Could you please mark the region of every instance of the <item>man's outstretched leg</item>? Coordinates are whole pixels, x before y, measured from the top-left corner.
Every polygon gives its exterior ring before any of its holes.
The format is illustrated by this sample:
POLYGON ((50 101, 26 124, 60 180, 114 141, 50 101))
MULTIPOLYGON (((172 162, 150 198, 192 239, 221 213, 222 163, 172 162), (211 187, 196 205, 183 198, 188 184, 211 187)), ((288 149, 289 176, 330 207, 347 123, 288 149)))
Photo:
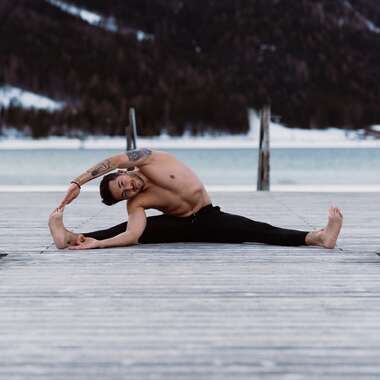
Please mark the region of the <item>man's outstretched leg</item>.
POLYGON ((342 213, 340 209, 335 207, 330 207, 328 215, 328 222, 325 228, 321 230, 309 232, 306 236, 305 241, 307 245, 316 246, 320 246, 331 249, 336 246, 336 242, 340 232, 343 222, 343 217, 342 213))
POLYGON ((58 208, 51 213, 49 217, 49 221, 48 225, 55 244, 57 248, 62 249, 67 247, 71 245, 76 245, 84 238, 82 234, 73 233, 65 228, 63 222, 63 209, 58 208))
POLYGON ((209 213, 198 218, 194 224, 196 228, 196 235, 193 241, 211 242, 220 243, 235 243, 252 242, 283 246, 301 246, 305 245, 314 246, 320 246, 326 248, 334 248, 342 225, 343 219, 342 214, 338 208, 330 208, 328 215, 328 223, 324 229, 313 231, 303 231, 277 227, 266 223, 260 222, 238 215, 231 214, 220 211, 219 207, 215 207, 209 213))

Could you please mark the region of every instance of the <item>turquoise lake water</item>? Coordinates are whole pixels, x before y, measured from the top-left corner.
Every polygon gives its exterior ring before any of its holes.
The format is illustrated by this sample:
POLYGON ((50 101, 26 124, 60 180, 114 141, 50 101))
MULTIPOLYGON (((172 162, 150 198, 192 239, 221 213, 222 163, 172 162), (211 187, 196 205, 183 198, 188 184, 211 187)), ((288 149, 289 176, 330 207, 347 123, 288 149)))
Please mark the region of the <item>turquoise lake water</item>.
MULTIPOLYGON (((354 185, 380 185, 380 149, 345 149, 341 148, 333 149, 288 149, 273 149, 271 153, 271 183, 275 185, 321 185, 325 184, 354 185)), ((121 152, 117 150, 74 150, 42 149, 40 150, 0 150, 0 185, 65 185, 74 177, 105 158, 121 152)), ((168 150, 195 170, 206 185, 232 186, 237 185, 255 185, 257 176, 257 150, 253 149, 172 149, 168 150)))

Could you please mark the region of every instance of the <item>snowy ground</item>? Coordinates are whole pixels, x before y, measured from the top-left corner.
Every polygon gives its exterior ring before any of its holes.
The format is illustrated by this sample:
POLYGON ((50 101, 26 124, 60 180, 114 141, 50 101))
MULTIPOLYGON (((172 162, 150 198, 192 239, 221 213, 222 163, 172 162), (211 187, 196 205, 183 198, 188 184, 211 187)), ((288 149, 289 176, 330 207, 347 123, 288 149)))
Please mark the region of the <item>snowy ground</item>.
POLYGON ((5 86, 0 86, 0 108, 3 107, 7 108, 12 104, 26 108, 44 109, 48 110, 53 111, 60 109, 64 106, 64 103, 55 101, 52 99, 38 94, 27 91, 17 87, 7 85, 5 86))
MULTIPOLYGON (((344 135, 344 132, 339 130, 315 131, 294 130, 288 131, 283 127, 271 126, 271 148, 380 148, 380 140, 352 140, 344 135)), ((210 136, 200 137, 193 137, 187 136, 176 138, 171 138, 167 136, 162 136, 155 138, 138 138, 138 146, 141 146, 154 149, 190 149, 194 148, 199 149, 219 149, 254 148, 258 146, 258 139, 251 135, 239 135, 237 136, 224 136, 214 137, 210 136)), ((109 138, 105 136, 103 137, 90 137, 85 140, 62 138, 50 138, 37 140, 18 138, 6 138, 0 139, 0 149, 114 149, 125 150, 126 143, 124 138, 109 138)))
MULTIPOLYGON (((355 132, 349 133, 341 129, 331 128, 324 130, 313 130, 291 129, 275 123, 271 123, 270 130, 270 142, 272 148, 380 148, 380 140, 359 140, 355 132)), ((254 148, 258 146, 258 134, 259 126, 258 119, 251 118, 251 129, 247 135, 224 135, 214 136, 208 135, 197 137, 186 135, 179 137, 171 137, 164 134, 154 138, 138 138, 138 146, 156 149, 189 149, 193 148, 200 149, 254 148)), ((125 150, 126 142, 124 137, 89 137, 83 140, 60 137, 53 137, 35 140, 21 136, 14 130, 6 130, 0 141, 0 149, 115 149, 125 150)))
MULTIPOLYGON (((356 132, 349 132, 335 128, 329 128, 325 130, 315 130, 291 129, 277 123, 271 123, 270 130, 270 140, 272 148, 325 148, 339 147, 380 148, 380 140, 359 140, 356 132)), ((247 135, 208 135, 197 137, 186 135, 179 137, 171 137, 163 133, 161 136, 153 138, 138 138, 139 146, 144 146, 149 148, 164 149, 177 148, 181 149, 192 148, 214 148, 218 149, 235 148, 245 148, 258 147, 259 115, 252 109, 249 113, 250 131, 247 135)), ((83 140, 58 137, 52 137, 44 139, 34 140, 26 138, 14 129, 4 129, 0 142, 0 149, 71 149, 75 148, 92 149, 124 149, 126 144, 123 137, 110 138, 106 136, 100 137, 89 137, 83 140)), ((0 90, 0 106, 8 107, 11 102, 26 108, 46 109, 53 111, 63 107, 64 103, 55 101, 52 99, 11 86, 2 86, 0 90)))

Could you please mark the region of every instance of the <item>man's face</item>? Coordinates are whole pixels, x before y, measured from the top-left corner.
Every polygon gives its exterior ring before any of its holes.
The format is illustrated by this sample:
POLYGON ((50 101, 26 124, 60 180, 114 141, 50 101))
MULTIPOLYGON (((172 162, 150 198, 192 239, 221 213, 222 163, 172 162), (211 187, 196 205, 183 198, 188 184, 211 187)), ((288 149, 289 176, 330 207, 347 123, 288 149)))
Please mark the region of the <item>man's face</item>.
POLYGON ((132 173, 128 174, 122 174, 113 180, 109 182, 109 187, 113 197, 118 201, 129 199, 133 198, 135 196, 143 189, 144 183, 141 179, 132 173))

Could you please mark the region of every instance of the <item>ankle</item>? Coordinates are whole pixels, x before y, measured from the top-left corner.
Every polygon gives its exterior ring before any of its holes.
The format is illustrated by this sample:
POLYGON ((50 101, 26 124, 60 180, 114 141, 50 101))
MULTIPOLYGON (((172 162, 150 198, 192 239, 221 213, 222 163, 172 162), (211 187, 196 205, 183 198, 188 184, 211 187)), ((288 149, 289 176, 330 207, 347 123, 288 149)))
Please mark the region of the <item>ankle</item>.
POLYGON ((323 230, 320 230, 316 231, 312 231, 307 234, 305 238, 305 241, 306 245, 315 246, 319 246, 323 245, 323 230))
POLYGON ((67 245, 77 245, 79 241, 81 236, 83 236, 83 235, 75 233, 72 232, 66 229, 65 232, 65 241, 67 245))

